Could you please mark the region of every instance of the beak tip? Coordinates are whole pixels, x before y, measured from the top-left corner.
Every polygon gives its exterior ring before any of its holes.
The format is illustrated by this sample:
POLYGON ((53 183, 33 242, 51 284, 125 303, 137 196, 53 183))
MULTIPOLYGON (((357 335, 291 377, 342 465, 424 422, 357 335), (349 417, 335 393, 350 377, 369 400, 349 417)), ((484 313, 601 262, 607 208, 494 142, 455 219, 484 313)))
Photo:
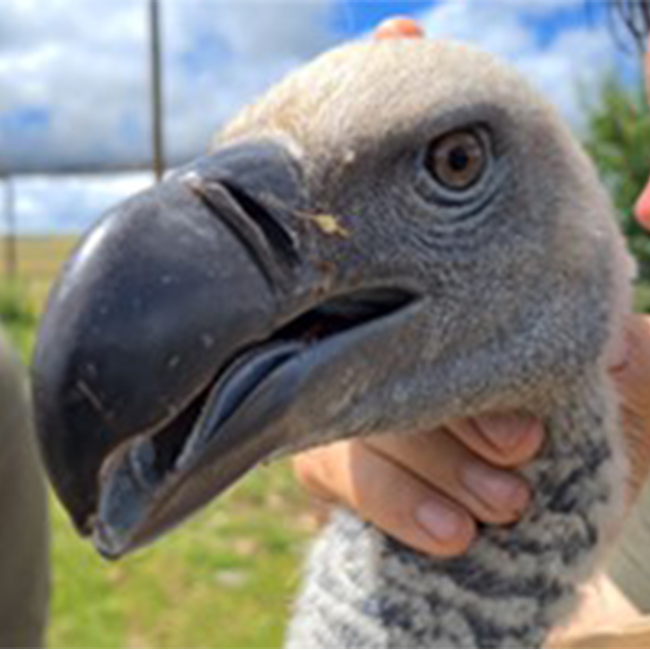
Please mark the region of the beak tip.
POLYGON ((118 560, 128 552, 129 548, 128 540, 123 538, 112 529, 104 524, 101 520, 95 522, 91 533, 93 545, 103 558, 113 561, 118 560))

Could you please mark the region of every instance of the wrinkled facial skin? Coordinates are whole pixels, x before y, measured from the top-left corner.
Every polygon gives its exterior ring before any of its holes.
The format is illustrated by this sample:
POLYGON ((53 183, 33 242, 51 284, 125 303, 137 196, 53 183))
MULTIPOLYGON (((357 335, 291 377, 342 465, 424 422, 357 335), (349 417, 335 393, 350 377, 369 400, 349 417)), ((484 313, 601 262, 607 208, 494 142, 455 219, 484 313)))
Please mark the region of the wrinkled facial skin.
POLYGON ((589 164, 557 117, 512 71, 490 57, 455 44, 420 41, 395 41, 352 46, 330 53, 289 78, 225 129, 210 155, 178 171, 161 185, 117 207, 87 236, 60 279, 44 318, 34 364, 35 404, 44 457, 56 489, 82 533, 92 534, 99 551, 114 558, 149 542, 177 524, 263 460, 336 439, 433 427, 444 419, 502 408, 524 408, 541 415, 556 391, 601 355, 613 317, 610 310, 623 254, 608 202, 589 164))

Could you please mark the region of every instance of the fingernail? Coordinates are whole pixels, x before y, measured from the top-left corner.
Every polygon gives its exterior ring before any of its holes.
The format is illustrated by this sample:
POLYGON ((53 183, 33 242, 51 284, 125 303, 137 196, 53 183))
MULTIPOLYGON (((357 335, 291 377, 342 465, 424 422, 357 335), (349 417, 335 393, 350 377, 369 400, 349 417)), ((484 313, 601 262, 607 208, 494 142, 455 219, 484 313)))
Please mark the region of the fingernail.
POLYGON ((465 485, 475 496, 492 509, 510 509, 519 510, 524 508, 528 500, 529 493, 526 484, 519 478, 511 473, 495 470, 485 465, 477 463, 469 463, 463 468, 462 480, 465 485))
POLYGON ((537 420, 531 417, 518 415, 492 415, 479 418, 476 423, 485 436, 497 447, 506 450, 511 449, 516 446, 526 437, 530 435, 534 431, 535 427, 541 427, 541 423, 537 420))
POLYGON ((449 542, 458 538, 462 533, 465 523, 463 516, 443 503, 436 501, 429 501, 419 506, 416 511, 415 516, 417 521, 426 532, 436 539, 442 542, 449 542))

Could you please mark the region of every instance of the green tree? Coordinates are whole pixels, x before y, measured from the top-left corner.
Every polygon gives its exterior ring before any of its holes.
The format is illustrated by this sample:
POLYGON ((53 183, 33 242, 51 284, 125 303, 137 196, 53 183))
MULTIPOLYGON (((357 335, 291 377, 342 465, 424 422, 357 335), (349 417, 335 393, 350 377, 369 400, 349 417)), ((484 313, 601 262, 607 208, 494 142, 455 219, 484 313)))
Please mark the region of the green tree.
POLYGON ((595 162, 604 181, 608 187, 620 217, 622 228, 639 265, 638 307, 650 311, 650 237, 635 221, 633 212, 635 203, 650 175, 650 114, 643 84, 631 88, 613 74, 604 78, 599 93, 587 106, 587 119, 583 138, 587 149, 595 162))

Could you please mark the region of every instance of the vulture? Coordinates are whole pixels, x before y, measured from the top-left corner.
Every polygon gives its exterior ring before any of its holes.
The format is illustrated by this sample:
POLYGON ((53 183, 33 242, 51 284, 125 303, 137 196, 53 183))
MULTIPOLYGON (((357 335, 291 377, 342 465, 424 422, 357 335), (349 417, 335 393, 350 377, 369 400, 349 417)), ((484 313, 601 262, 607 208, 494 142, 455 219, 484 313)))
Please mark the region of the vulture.
POLYGON ((458 559, 437 559, 412 551, 347 511, 336 511, 314 545, 288 634, 288 648, 537 648, 574 609, 579 586, 593 574, 621 516, 625 467, 617 399, 607 368, 622 344, 622 322, 629 309, 631 265, 608 198, 590 162, 560 117, 515 70, 492 56, 457 42, 400 39, 349 44, 324 55, 292 74, 225 127, 207 154, 172 173, 161 183, 111 209, 82 240, 58 279, 42 321, 33 368, 33 386, 39 439, 52 484, 78 528, 106 557, 115 558, 146 545, 216 497, 259 463, 339 439, 434 430, 448 419, 515 410, 543 420, 549 437, 539 458, 521 470, 533 488, 533 502, 520 521, 510 527, 484 526, 471 550, 458 559))

